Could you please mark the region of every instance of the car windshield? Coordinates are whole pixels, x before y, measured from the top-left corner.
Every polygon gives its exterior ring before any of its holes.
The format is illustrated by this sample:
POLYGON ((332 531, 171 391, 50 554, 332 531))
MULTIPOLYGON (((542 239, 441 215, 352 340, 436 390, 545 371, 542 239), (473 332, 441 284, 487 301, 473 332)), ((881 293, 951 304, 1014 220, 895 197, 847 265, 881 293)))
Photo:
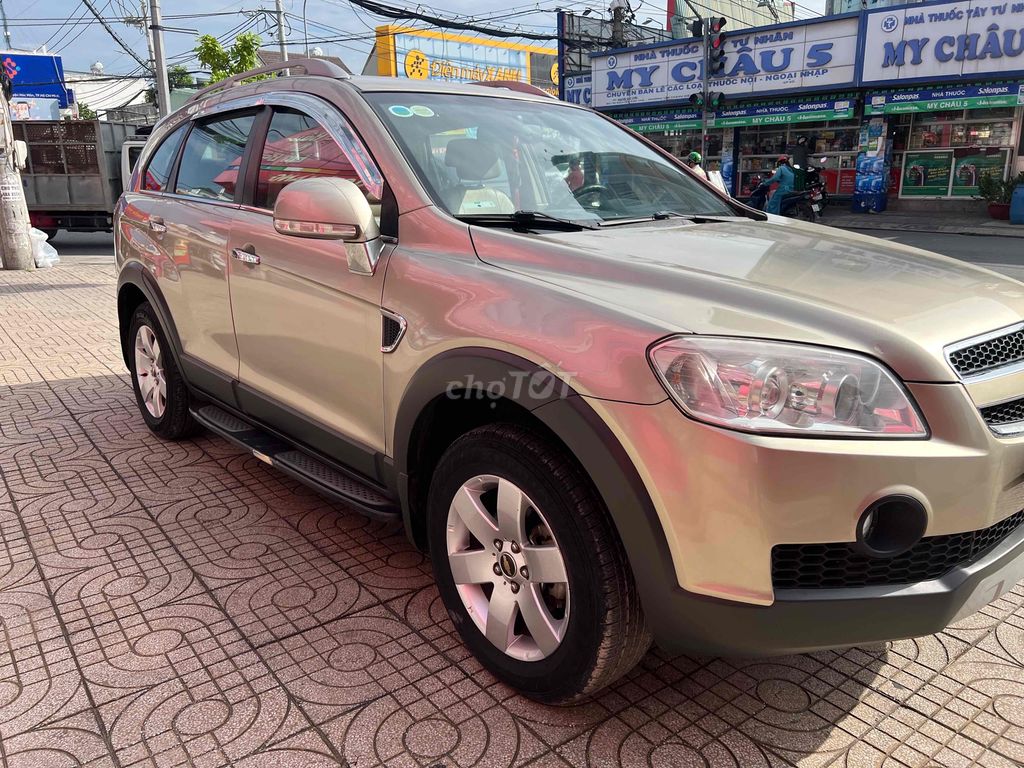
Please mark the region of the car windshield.
POLYGON ((656 217, 665 214, 727 216, 736 214, 721 198, 630 133, 591 111, 552 102, 445 93, 382 92, 365 94, 367 99, 392 133, 433 198, 453 216, 495 219, 523 212, 586 223, 656 217))

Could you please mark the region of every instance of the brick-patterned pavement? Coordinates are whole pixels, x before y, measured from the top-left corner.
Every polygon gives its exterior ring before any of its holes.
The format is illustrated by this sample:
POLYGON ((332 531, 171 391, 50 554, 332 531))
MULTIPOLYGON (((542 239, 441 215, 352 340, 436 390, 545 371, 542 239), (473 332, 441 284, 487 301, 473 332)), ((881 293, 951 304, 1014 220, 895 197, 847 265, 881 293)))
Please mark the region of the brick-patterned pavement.
POLYGON ((582 707, 548 708, 525 700, 491 678, 465 651, 441 607, 427 563, 394 526, 369 522, 211 436, 173 445, 150 436, 138 413, 118 351, 112 265, 64 264, 50 271, 0 274, 0 764, 13 766, 237 765, 242 766, 672 766, 1012 766, 1024 763, 1024 590, 1019 589, 977 615, 936 636, 872 647, 770 660, 674 659, 653 651, 630 677, 582 707))

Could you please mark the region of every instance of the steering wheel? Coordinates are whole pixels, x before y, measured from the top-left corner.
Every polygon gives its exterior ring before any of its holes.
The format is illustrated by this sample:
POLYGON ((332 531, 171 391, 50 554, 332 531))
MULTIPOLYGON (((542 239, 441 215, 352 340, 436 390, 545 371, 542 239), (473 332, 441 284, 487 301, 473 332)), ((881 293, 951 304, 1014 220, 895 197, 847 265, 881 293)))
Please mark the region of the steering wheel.
POLYGON ((602 184, 595 183, 583 186, 573 191, 574 198, 585 208, 597 208, 603 210, 618 208, 614 203, 621 200, 621 196, 609 187, 602 184))

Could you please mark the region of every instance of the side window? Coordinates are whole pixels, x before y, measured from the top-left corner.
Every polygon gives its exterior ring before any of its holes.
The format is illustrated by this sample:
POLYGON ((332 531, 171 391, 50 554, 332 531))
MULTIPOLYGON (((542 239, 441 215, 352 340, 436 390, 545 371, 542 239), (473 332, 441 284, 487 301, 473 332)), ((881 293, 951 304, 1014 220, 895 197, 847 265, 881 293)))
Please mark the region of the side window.
POLYGON ((166 137, 151 157, 142 178, 142 189, 148 191, 165 191, 177 153, 188 126, 187 123, 178 128, 166 137))
POLYGON ((342 178, 354 182, 363 192, 377 213, 381 201, 368 191, 356 170, 350 157, 325 128, 312 118, 300 112, 289 110, 277 110, 272 117, 261 157, 254 199, 255 207, 272 209, 281 190, 289 183, 302 179, 332 177, 342 178))
POLYGON ((250 114, 239 116, 223 117, 196 123, 187 138, 177 176, 175 191, 179 194, 214 200, 234 201, 241 162, 247 141, 256 117, 250 114))

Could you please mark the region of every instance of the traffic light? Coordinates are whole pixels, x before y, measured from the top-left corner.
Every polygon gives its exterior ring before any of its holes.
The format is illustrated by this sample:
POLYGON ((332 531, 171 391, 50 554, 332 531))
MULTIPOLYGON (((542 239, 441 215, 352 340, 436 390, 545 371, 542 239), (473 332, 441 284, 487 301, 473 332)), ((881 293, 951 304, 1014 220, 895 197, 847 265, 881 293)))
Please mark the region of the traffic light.
POLYGON ((693 37, 698 37, 698 38, 703 36, 703 19, 697 19, 692 21, 690 29, 693 37))
POLYGON ((704 101, 703 94, 699 93, 694 93, 689 96, 689 104, 693 107, 699 109, 703 108, 704 101))
POLYGON ((707 103, 709 111, 716 111, 723 106, 725 98, 725 94, 721 92, 715 92, 713 91, 708 93, 708 99, 707 103))
POLYGON ((726 20, 723 16, 709 20, 708 27, 708 76, 717 75, 725 69, 725 33, 722 31, 726 24, 726 20))

